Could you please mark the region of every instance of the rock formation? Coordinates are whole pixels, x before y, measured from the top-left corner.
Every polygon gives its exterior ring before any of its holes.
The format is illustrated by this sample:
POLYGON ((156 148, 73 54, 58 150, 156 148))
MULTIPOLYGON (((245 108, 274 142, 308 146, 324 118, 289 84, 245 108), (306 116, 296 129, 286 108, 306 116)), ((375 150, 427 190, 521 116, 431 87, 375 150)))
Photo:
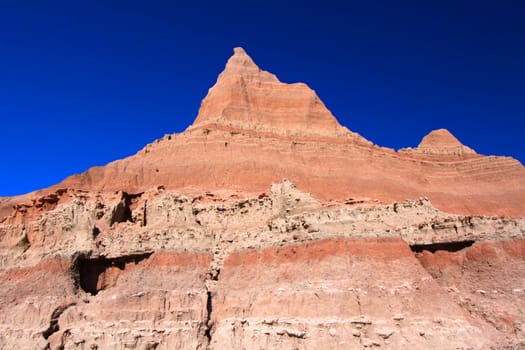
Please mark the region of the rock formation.
POLYGON ((0 199, 0 347, 4 349, 303 349, 310 348, 351 349, 376 348, 394 349, 511 349, 525 346, 525 168, 513 158, 478 155, 443 128, 426 135, 418 147, 396 151, 382 148, 340 125, 312 90, 304 84, 284 84, 274 75, 259 69, 245 51, 238 47, 204 100, 194 124, 181 134, 167 135, 132 156, 70 177, 52 187, 21 196, 0 199))
POLYGON ((312 90, 304 84, 283 84, 273 74, 260 70, 241 48, 237 48, 202 104, 194 124, 181 134, 168 135, 148 145, 134 156, 111 163, 103 167, 95 167, 82 174, 72 176, 51 189, 73 188, 89 191, 122 191, 138 193, 160 185, 171 191, 179 191, 190 187, 201 191, 227 189, 236 190, 253 195, 266 191, 269 185, 290 178, 304 191, 323 201, 343 201, 350 197, 367 197, 387 203, 426 196, 440 209, 463 214, 501 215, 519 217, 525 212, 525 169, 517 160, 507 157, 481 156, 462 144, 446 130, 436 130, 427 135, 416 149, 393 150, 376 146, 361 136, 341 126, 312 90))
POLYGON ((475 158, 477 155, 475 151, 470 148, 463 145, 446 129, 439 129, 431 132, 423 138, 417 149, 406 148, 399 151, 402 152, 431 160, 444 160, 456 158, 458 160, 462 159, 475 158))

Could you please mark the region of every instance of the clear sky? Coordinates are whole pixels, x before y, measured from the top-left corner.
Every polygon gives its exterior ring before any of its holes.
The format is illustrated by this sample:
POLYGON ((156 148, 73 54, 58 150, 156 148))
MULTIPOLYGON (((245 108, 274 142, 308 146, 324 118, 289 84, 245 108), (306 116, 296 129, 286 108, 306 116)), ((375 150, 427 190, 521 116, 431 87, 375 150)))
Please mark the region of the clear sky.
POLYGON ((447 128, 464 143, 480 153, 513 156, 525 164, 525 3, 521 1, 389 1, 246 1, 52 1, 20 1, 0 1, 0 115, 2 122, 0 196, 21 194, 57 183, 69 175, 134 154, 146 144, 168 133, 183 131, 195 118, 201 101, 215 81, 235 46, 242 46, 261 68, 273 72, 284 82, 304 82, 314 89, 341 123, 379 145, 394 148, 414 146, 432 129, 447 128))

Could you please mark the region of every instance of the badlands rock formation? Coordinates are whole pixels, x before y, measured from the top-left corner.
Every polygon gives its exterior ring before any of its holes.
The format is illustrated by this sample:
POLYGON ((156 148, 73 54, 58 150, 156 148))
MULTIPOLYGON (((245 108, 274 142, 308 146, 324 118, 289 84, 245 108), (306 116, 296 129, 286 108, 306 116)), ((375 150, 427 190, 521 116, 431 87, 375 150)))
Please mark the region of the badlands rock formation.
POLYGON ((481 156, 463 145, 445 130, 432 131, 416 149, 398 152, 376 146, 359 135, 341 126, 312 90, 303 84, 286 84, 279 82, 273 74, 260 70, 242 48, 237 48, 203 102, 195 123, 181 134, 169 135, 148 145, 134 156, 111 163, 103 167, 95 167, 80 175, 74 175, 51 189, 73 188, 89 191, 124 191, 138 193, 160 185, 173 192, 190 188, 205 190, 232 189, 255 195, 267 191, 270 184, 279 182, 284 178, 291 179, 304 191, 323 201, 335 200, 340 201, 355 197, 377 199, 384 203, 426 196, 441 210, 459 213, 521 217, 525 211, 525 169, 517 160, 507 157, 481 156))
POLYGON ((417 148, 395 151, 379 147, 340 125, 314 92, 304 84, 282 84, 273 74, 260 70, 243 50, 238 47, 204 100, 194 124, 181 134, 169 135, 149 145, 135 155, 70 177, 53 187, 18 197, 0 199, 0 348, 4 349, 512 349, 525 348, 525 168, 515 159, 479 155, 444 129, 430 132, 417 148))

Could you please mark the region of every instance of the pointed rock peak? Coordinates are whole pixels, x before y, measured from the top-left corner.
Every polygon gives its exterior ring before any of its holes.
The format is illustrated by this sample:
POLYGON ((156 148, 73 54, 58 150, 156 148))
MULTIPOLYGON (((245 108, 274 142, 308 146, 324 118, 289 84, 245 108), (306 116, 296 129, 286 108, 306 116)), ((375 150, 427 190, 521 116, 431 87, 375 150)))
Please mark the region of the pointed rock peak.
POLYGON ((248 55, 244 49, 240 47, 236 47, 233 51, 234 51, 233 55, 229 59, 227 63, 225 70, 234 70, 251 69, 255 69, 260 70, 258 66, 254 62, 250 56, 248 55))
POLYGON ((256 66, 252 59, 246 52, 242 47, 235 47, 233 50, 234 54, 230 57, 229 61, 235 62, 235 60, 246 63, 247 64, 256 66))
POLYGON ((470 148, 464 145, 451 133, 446 129, 438 129, 432 131, 424 137, 417 148, 417 150, 424 153, 439 154, 455 155, 476 154, 476 152, 470 148))
POLYGON ((461 142, 451 133, 446 129, 438 129, 432 131, 423 138, 418 147, 419 148, 447 147, 454 146, 462 146, 461 142))
POLYGON ((197 117, 190 128, 200 128, 242 131, 248 133, 272 134, 282 136, 313 136, 350 138, 361 143, 369 144, 369 141, 341 126, 312 89, 303 83, 288 84, 280 82, 276 76, 266 71, 260 69, 242 48, 238 47, 228 61, 224 70, 219 76, 215 85, 209 89, 208 94, 203 100, 197 117))
POLYGON ((225 78, 233 75, 237 76, 241 76, 246 79, 250 80, 271 81, 278 82, 278 80, 276 76, 268 72, 261 70, 243 48, 239 47, 234 48, 234 53, 229 59, 227 63, 223 72, 219 76, 219 81, 225 78))
POLYGON ((245 56, 249 57, 246 52, 242 47, 236 47, 232 50, 234 51, 234 56, 237 55, 241 56, 245 56))

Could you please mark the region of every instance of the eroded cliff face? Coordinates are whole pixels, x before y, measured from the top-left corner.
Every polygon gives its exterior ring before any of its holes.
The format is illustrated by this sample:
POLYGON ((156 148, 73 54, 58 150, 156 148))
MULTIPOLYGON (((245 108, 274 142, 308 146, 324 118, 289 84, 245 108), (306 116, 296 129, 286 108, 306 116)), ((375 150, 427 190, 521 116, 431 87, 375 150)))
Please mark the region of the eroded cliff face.
POLYGON ((445 130, 436 130, 425 137, 417 148, 394 151, 378 147, 340 125, 314 93, 304 84, 283 84, 273 74, 260 70, 242 49, 237 49, 202 105, 194 125, 180 135, 169 135, 146 147, 136 155, 74 176, 55 186, 19 197, 0 199, 0 349, 21 349, 333 349, 496 349, 525 347, 525 172, 520 163, 510 158, 480 156, 445 130))
POLYGON ((435 209, 427 199, 382 205, 367 199, 354 199, 344 204, 324 205, 286 180, 254 198, 242 198, 238 192, 175 193, 160 189, 138 194, 59 191, 54 209, 44 209, 39 204, 19 206, 0 224, 0 232, 20 233, 8 240, 3 236, 0 294, 2 311, 0 343, 4 348, 97 348, 213 349, 236 348, 360 348, 374 346, 403 349, 440 348, 488 348, 523 344, 525 338, 522 329, 525 319, 521 306, 525 300, 523 236, 525 232, 525 220, 448 214, 435 209))
POLYGON ((516 160, 509 157, 483 156, 476 153, 444 129, 434 131, 425 137, 417 148, 396 151, 374 145, 363 137, 340 125, 313 90, 304 84, 286 84, 279 81, 276 76, 259 68, 243 49, 237 48, 203 101, 194 124, 181 134, 168 135, 148 145, 134 156, 70 177, 51 189, 72 188, 90 191, 124 191, 130 193, 140 193, 160 185, 169 190, 178 191, 191 187, 205 192, 223 189, 240 191, 253 195, 266 191, 269 186, 286 178, 293 180, 300 188, 322 201, 338 200, 343 201, 350 197, 368 197, 386 203, 425 196, 439 209, 455 213, 523 217, 525 212, 525 168, 516 160))

